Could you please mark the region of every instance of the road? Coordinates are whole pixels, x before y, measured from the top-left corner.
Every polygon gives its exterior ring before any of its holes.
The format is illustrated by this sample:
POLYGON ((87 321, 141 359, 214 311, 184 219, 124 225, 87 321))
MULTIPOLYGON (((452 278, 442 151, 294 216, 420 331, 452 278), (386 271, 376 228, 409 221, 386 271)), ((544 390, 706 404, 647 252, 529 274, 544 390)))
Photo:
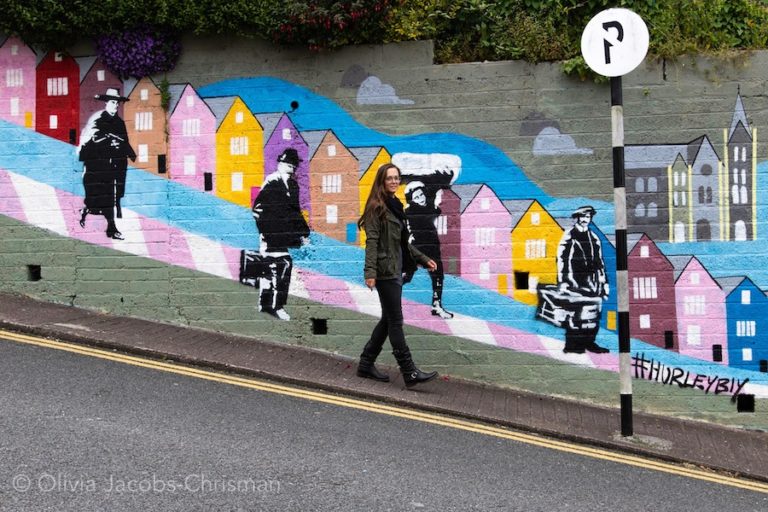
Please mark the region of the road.
POLYGON ((0 371, 3 375, 0 415, 0 511, 288 511, 612 511, 768 511, 767 494, 448 427, 400 417, 289 396, 0 339, 0 371))

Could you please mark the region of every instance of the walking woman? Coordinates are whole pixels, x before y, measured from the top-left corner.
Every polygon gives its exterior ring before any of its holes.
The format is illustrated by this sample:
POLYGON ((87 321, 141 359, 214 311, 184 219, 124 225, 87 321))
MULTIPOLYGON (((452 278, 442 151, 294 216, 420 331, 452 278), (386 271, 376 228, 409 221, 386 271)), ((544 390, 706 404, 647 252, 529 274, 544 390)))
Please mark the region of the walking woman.
POLYGON ((412 359, 403 331, 402 296, 403 274, 412 275, 418 262, 431 272, 437 269, 436 263, 412 246, 409 242, 409 234, 402 204, 395 194, 400 184, 401 176, 399 168, 392 164, 383 164, 378 170, 358 226, 366 231, 366 242, 364 276, 366 285, 372 290, 376 288, 381 306, 382 314, 361 354, 357 372, 358 376, 385 382, 389 382, 389 376, 377 370, 374 364, 388 336, 407 388, 431 380, 437 376, 437 372, 424 373, 416 367, 412 359))

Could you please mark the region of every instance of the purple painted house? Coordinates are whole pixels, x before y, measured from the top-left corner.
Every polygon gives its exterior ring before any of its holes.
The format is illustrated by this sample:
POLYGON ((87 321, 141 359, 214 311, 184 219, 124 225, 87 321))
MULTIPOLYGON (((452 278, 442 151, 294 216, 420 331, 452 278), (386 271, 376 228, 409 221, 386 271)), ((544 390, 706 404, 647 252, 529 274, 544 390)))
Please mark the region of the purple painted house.
POLYGON ((36 91, 36 83, 35 78, 37 59, 35 52, 16 37, 9 37, 0 47, 0 70, 4 79, 0 79, 0 119, 31 129, 35 129, 36 91))
POLYGON ((678 350, 681 354, 695 358, 728 365, 726 305, 725 301, 726 295, 723 289, 696 257, 688 256, 669 256, 669 260, 674 265, 676 278, 675 285, 678 341, 678 350))
POLYGON ((628 262, 630 329, 631 336, 659 347, 674 351, 678 350, 676 309, 675 278, 673 265, 646 234, 630 234, 628 238, 628 262))
POLYGON ((299 195, 301 210, 310 218, 311 209, 309 171, 310 166, 309 159, 309 148, 307 143, 286 113, 263 113, 254 115, 263 128, 265 145, 264 150, 264 174, 265 178, 275 171, 277 166, 277 159, 284 150, 288 148, 296 149, 301 160, 299 166, 296 170, 294 176, 299 185, 300 191, 299 195))
MULTIPOLYGON (((88 122, 90 117, 95 113, 104 110, 105 106, 105 102, 94 97, 98 94, 104 94, 108 88, 113 88, 123 94, 123 81, 107 68, 101 59, 91 57, 87 59, 77 59, 80 65, 80 133, 88 122)), ((123 104, 121 101, 118 106, 118 116, 124 119, 123 110, 123 104)))
POLYGON ((461 277, 475 284, 498 292, 503 295, 508 295, 510 291, 511 253, 511 216, 493 190, 483 183, 475 185, 453 185, 452 190, 460 200, 460 219, 461 277))
POLYGON ((168 128, 169 134, 169 175, 170 179, 198 190, 212 193, 215 189, 216 139, 217 120, 213 112, 190 84, 175 84, 170 87, 171 100, 169 106, 168 128))

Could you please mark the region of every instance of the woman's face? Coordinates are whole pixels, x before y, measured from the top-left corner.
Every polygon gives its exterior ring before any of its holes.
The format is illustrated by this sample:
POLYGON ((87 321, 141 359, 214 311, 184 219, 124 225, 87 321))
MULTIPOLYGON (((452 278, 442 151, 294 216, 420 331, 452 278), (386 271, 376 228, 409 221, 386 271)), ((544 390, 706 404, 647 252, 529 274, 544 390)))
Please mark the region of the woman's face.
POLYGON ((386 190, 390 195, 394 195, 399 187, 400 183, 400 174, 397 168, 390 168, 386 170, 385 185, 386 190))

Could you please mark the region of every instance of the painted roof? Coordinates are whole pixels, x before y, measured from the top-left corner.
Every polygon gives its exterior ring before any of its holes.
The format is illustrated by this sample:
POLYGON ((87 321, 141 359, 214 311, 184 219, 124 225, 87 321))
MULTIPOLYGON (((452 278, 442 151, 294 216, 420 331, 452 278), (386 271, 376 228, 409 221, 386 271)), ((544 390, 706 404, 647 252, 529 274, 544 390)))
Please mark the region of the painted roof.
POLYGON ((226 96, 224 97, 210 97, 203 100, 208 106, 216 118, 217 122, 217 128, 220 126, 236 99, 239 99, 239 96, 226 96))
POLYGON ((357 158, 360 163, 359 177, 362 177, 383 148, 382 146, 370 146, 366 147, 353 147, 349 148, 353 155, 357 158))
POLYGON ((690 255, 671 255, 666 258, 672 263, 674 276, 676 282, 680 276, 692 260, 694 257, 690 255))
POLYGON ((311 160, 325 137, 331 130, 312 130, 306 131, 299 132, 307 143, 309 150, 309 159, 311 160))
POLYGON ((732 120, 728 135, 728 140, 730 140, 733 134, 737 127, 740 121, 748 133, 750 131, 749 124, 747 119, 745 110, 742 99, 740 94, 738 92, 732 120))
POLYGON ((456 195, 460 200, 459 212, 462 213, 476 196, 483 185, 481 184, 469 184, 465 185, 453 185, 451 188, 456 195))
POLYGON ((521 199, 517 200, 507 200, 501 201, 510 213, 511 217, 511 225, 513 230, 528 210, 536 200, 532 199, 521 199))
POLYGON ((260 123, 263 129, 264 135, 264 140, 268 141, 272 135, 284 113, 280 112, 274 113, 265 113, 255 114, 255 116, 260 123))

